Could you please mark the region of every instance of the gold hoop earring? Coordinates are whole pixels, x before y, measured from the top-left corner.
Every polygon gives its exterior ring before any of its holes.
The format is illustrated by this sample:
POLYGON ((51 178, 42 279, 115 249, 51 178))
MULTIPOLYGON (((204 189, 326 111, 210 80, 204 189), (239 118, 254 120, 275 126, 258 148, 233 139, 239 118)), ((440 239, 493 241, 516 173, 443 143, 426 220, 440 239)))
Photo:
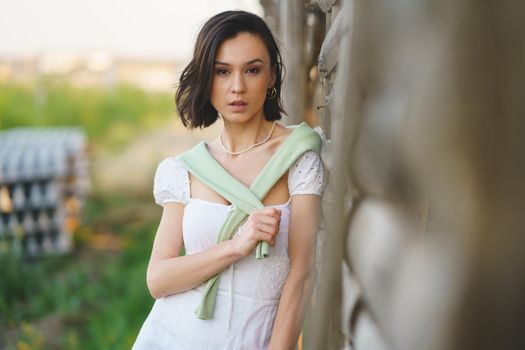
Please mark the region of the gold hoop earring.
POLYGON ((268 99, 272 99, 276 97, 277 92, 275 87, 274 87, 267 89, 267 95, 268 99))

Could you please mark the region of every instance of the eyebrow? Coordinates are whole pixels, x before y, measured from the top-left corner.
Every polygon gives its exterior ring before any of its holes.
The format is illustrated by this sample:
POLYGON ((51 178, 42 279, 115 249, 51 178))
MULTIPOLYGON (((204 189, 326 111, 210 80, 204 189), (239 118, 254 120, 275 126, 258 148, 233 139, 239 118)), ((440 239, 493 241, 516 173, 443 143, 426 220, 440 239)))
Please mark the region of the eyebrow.
MULTIPOLYGON (((262 59, 258 58, 251 60, 247 62, 246 61, 246 65, 252 64, 257 62, 261 63, 265 63, 264 62, 262 59)), ((215 61, 214 64, 217 65, 224 65, 229 66, 230 64, 223 62, 219 61, 215 61)))

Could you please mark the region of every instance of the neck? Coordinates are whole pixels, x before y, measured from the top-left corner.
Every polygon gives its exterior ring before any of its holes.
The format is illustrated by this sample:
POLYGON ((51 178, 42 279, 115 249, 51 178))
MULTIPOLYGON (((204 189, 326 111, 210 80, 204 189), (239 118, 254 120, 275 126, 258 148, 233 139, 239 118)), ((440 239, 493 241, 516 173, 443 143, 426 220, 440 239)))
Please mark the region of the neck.
POLYGON ((238 152, 264 140, 272 128, 273 122, 267 121, 262 116, 259 118, 255 118, 243 123, 235 123, 222 119, 224 124, 222 138, 224 144, 231 152, 238 152))

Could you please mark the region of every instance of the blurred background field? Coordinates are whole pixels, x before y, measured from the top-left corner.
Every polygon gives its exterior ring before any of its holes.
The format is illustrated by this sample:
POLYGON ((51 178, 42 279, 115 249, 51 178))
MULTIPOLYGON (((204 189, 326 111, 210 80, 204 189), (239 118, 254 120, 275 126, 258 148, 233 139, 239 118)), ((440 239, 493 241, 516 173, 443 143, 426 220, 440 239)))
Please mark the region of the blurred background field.
POLYGON ((168 119, 174 109, 174 105, 170 94, 165 92, 147 92, 131 84, 120 83, 108 88, 102 88, 94 86, 86 87, 77 87, 68 82, 67 77, 55 76, 42 76, 30 84, 16 83, 5 83, 0 85, 0 128, 5 129, 23 126, 49 126, 72 125, 81 126, 87 133, 93 147, 98 147, 113 151, 117 151, 132 140, 139 132, 153 129, 168 119))
MULTIPOLYGON (((12 83, 0 85, 0 111, 2 129, 24 126, 42 126, 75 125, 83 127, 89 138, 90 171, 93 184, 84 208, 80 225, 74 234, 74 252, 63 256, 45 257, 28 260, 7 251, 0 254, 0 319, 1 349, 44 349, 53 348, 74 349, 129 348, 153 301, 145 286, 145 269, 160 212, 153 204, 151 193, 152 165, 164 155, 158 151, 156 159, 150 159, 143 165, 137 157, 134 166, 137 173, 144 173, 134 187, 110 186, 131 169, 122 169, 105 174, 104 165, 112 160, 117 163, 127 154, 127 148, 149 133, 158 133, 167 124, 176 129, 172 98, 169 93, 147 91, 131 85, 119 85, 109 88, 94 87, 84 88, 75 87, 62 77, 47 77, 32 85, 12 83), (112 176, 118 177, 112 180, 106 178, 112 176)), ((170 149, 165 147, 164 152, 169 153, 170 149)))

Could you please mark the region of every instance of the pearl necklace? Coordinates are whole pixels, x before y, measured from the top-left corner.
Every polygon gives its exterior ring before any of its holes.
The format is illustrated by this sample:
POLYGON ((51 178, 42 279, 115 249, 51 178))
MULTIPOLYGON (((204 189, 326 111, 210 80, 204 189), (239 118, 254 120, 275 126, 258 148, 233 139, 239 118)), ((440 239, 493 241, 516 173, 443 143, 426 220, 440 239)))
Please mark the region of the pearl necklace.
POLYGON ((224 151, 232 155, 237 155, 248 151, 251 149, 268 141, 273 131, 276 124, 276 120, 274 122, 271 129, 269 133, 264 140, 249 147, 243 150, 235 152, 233 152, 227 149, 226 148, 222 140, 222 134, 224 127, 222 127, 219 136, 219 140, 222 147, 224 151))

